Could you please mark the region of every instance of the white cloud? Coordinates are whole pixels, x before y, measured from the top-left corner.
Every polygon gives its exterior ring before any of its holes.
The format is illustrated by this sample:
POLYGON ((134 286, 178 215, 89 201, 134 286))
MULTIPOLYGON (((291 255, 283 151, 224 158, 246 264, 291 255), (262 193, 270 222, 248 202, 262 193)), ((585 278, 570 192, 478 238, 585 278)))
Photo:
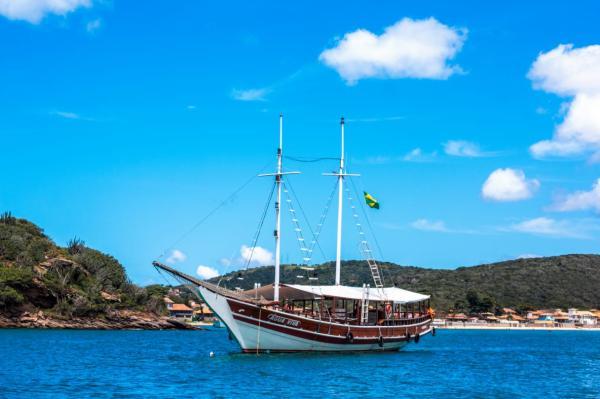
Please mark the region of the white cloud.
POLYGON ((52 115, 53 115, 61 117, 67 119, 81 119, 81 117, 79 114, 71 112, 59 111, 54 111, 49 113, 52 115))
POLYGON ((445 233, 466 234, 481 234, 479 231, 466 229, 456 229, 447 227, 444 221, 438 220, 433 221, 423 218, 416 220, 410 224, 411 227, 417 230, 433 232, 445 233))
POLYGON ((418 230, 426 231, 445 232, 450 232, 443 221, 432 221, 425 219, 419 219, 411 223, 412 227, 418 230))
POLYGON ((405 154, 400 156, 377 155, 369 157, 364 159, 353 159, 353 162, 360 164, 381 165, 399 162, 435 162, 437 155, 436 151, 429 153, 425 152, 420 148, 415 148, 405 154))
POLYGON ((539 188, 540 184, 538 180, 534 179, 527 179, 523 171, 515 169, 507 168, 503 169, 501 168, 492 172, 484 183, 482 189, 482 196, 486 199, 496 201, 515 201, 527 199, 533 196, 534 192, 539 188))
POLYGON ((219 261, 219 263, 221 266, 228 267, 232 265, 232 259, 228 258, 221 258, 219 261))
POLYGON ((97 30, 102 26, 102 20, 98 18, 98 19, 93 20, 88 22, 86 25, 86 31, 89 33, 93 33, 97 30))
POLYGON ((417 20, 405 18, 386 28, 380 36, 364 29, 360 29, 345 34, 343 38, 337 41, 336 46, 322 52, 318 58, 326 65, 336 70, 348 84, 353 84, 363 78, 413 78, 446 79, 453 74, 460 71, 460 67, 448 64, 461 49, 468 33, 465 29, 457 29, 449 27, 432 18, 417 20))
POLYGON ((528 253, 524 254, 522 254, 517 257, 517 259, 527 259, 538 258, 543 257, 540 255, 528 253))
POLYGON ((574 224, 568 221, 559 221, 545 217, 540 217, 528 220, 512 225, 509 230, 525 233, 555 237, 578 238, 588 238, 584 231, 588 227, 574 225, 574 224))
POLYGON ((272 253, 266 249, 259 246, 256 246, 252 252, 252 248, 245 245, 242 245, 240 252, 241 258, 243 261, 260 266, 270 265, 274 265, 274 258, 272 253))
POLYGON ((256 89, 240 90, 236 89, 232 90, 231 95, 233 99, 240 101, 266 101, 265 97, 269 92, 270 90, 266 88, 259 88, 261 89, 256 89))
POLYGON ((362 123, 385 122, 390 121, 396 121, 405 119, 405 117, 403 116, 389 116, 387 117, 374 117, 352 118, 347 118, 346 120, 347 122, 362 123))
POLYGON ((47 14, 65 15, 75 10, 80 7, 90 7, 92 4, 92 0, 0 0, 0 15, 12 20, 23 20, 35 24, 39 23, 47 14))
POLYGON ((404 161, 414 161, 421 158, 423 154, 421 148, 415 148, 405 155, 403 158, 404 161))
POLYGON ((173 249, 175 250, 172 250, 170 255, 166 260, 167 263, 173 264, 185 261, 187 258, 186 254, 181 251, 177 249, 173 249))
POLYGON ((409 162, 432 162, 436 160, 437 155, 436 151, 429 153, 423 152, 421 148, 415 148, 401 158, 402 161, 409 162))
POLYGON ((217 270, 211 267, 202 265, 198 265, 196 272, 198 276, 199 276, 204 280, 213 278, 219 276, 220 274, 217 270))
POLYGON ((590 191, 578 191, 568 195, 555 203, 552 207, 553 210, 560 211, 571 211, 592 210, 600 213, 600 178, 594 184, 590 191))
POLYGON ((600 93, 600 45, 593 45, 574 49, 572 44, 561 45, 546 53, 541 53, 533 64, 528 74, 533 83, 534 88, 573 99, 566 106, 566 111, 563 120, 556 128, 552 139, 540 141, 529 148, 535 158, 543 158, 549 156, 566 156, 583 155, 600 151, 600 93))
POLYGON ((460 140, 450 140, 444 144, 444 150, 447 155, 455 156, 460 157, 482 157, 486 155, 480 149, 478 145, 472 142, 460 140))

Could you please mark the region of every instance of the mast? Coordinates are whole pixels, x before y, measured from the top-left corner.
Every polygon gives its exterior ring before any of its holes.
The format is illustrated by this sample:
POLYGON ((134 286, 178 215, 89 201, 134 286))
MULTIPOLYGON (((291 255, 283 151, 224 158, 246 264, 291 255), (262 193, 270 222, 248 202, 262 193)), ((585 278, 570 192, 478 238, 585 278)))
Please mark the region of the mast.
POLYGON ((283 126, 283 116, 280 112, 279 121, 279 146, 277 152, 277 171, 275 176, 277 193, 276 196, 275 210, 276 214, 276 225, 274 233, 275 239, 275 266, 274 289, 274 300, 279 302, 280 268, 280 250, 281 242, 280 238, 281 216, 280 212, 281 194, 281 184, 282 162, 283 126))
POLYGON ((274 301, 279 301, 280 281, 280 269, 281 265, 280 261, 281 255, 281 218, 280 209, 282 176, 292 174, 298 174, 301 172, 283 172, 282 152, 283 144, 283 114, 280 112, 279 121, 279 145, 277 151, 277 167, 275 173, 260 174, 261 177, 268 176, 275 176, 276 190, 277 192, 275 205, 276 223, 274 232, 275 242, 275 271, 273 287, 274 285, 274 301))
POLYGON ((344 162, 344 117, 342 117, 340 122, 341 130, 341 152, 338 176, 338 209, 337 230, 336 253, 335 285, 340 285, 341 269, 341 253, 342 231, 343 200, 343 184, 344 162))
POLYGON ((344 162, 345 158, 344 154, 345 150, 344 138, 344 131, 345 123, 343 115, 340 120, 341 134, 341 153, 338 173, 325 173, 322 175, 335 176, 338 178, 338 208, 337 231, 336 254, 335 285, 340 285, 341 281, 341 256, 342 234, 343 199, 343 182, 345 176, 360 176, 357 174, 349 174, 345 172, 345 164, 344 162))

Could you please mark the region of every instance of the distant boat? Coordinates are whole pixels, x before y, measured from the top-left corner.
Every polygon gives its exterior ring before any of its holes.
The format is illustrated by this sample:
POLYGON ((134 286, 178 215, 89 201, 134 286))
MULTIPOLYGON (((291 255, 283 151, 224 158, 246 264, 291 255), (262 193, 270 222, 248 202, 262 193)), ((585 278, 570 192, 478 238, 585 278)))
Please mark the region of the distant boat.
MULTIPOLYGON (((283 172, 283 146, 282 117, 280 117, 279 142, 276 173, 262 175, 274 177, 276 189, 275 210, 276 214, 275 241, 275 274, 273 284, 245 291, 232 290, 195 278, 156 261, 154 266, 169 273, 182 281, 195 285, 200 296, 225 325, 245 353, 315 351, 383 351, 399 350, 410 342, 418 342, 420 338, 432 331, 432 313, 429 307, 429 296, 404 290, 393 286, 385 287, 380 271, 362 231, 360 247, 372 275, 374 286, 366 283, 359 287, 340 285, 344 178, 355 175, 346 172, 344 161, 344 119, 341 120, 341 154, 338 172, 326 174, 337 177, 338 202, 335 285, 306 285, 280 283, 280 259, 281 225, 280 208, 283 177, 297 172, 283 172)), ((302 245, 306 260, 310 260, 312 249, 302 245)), ((352 205, 353 216, 358 217, 352 205)), ((309 277, 312 282, 317 277, 309 277)), ((303 245, 304 239, 298 238, 303 245)))

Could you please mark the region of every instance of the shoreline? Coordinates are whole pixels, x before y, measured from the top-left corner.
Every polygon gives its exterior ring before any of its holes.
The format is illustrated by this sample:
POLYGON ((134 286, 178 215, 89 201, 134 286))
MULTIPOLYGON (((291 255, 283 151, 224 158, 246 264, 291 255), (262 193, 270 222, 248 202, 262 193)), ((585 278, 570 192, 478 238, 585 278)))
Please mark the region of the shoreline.
POLYGON ((45 314, 42 310, 34 312, 26 312, 16 315, 7 315, 0 313, 0 329, 16 329, 20 328, 31 329, 60 329, 99 330, 161 330, 188 329, 192 330, 197 328, 177 320, 145 312, 121 310, 113 311, 98 317, 82 317, 60 318, 45 314))
POLYGON ((503 325, 495 326, 480 326, 472 325, 460 326, 433 326, 438 330, 510 330, 517 331, 521 330, 534 331, 591 331, 600 332, 600 327, 559 327, 537 326, 521 326, 517 327, 513 326, 501 326, 503 325))

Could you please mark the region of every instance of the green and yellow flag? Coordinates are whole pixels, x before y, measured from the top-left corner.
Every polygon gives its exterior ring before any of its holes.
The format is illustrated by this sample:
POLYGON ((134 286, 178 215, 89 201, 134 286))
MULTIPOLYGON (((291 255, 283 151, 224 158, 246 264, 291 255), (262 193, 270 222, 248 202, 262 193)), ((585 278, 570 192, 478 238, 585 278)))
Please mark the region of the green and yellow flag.
POLYGON ((366 203, 370 208, 379 209, 380 207, 379 202, 367 192, 364 192, 364 196, 366 203))

